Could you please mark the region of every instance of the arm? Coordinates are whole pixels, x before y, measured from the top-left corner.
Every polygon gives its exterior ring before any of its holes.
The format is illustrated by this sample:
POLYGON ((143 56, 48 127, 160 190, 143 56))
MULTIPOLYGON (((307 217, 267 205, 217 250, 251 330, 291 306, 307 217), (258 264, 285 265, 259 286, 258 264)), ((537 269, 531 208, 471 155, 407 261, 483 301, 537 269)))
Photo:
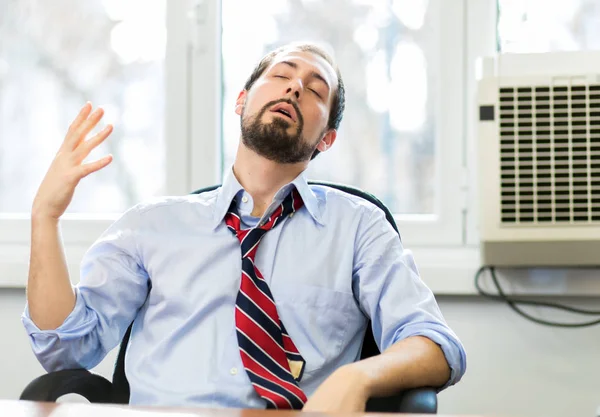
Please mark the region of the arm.
POLYGON ((27 289, 27 299, 29 304, 31 317, 40 329, 48 330, 57 328, 75 307, 75 296, 68 273, 59 228, 59 219, 65 211, 73 196, 75 188, 81 179, 107 165, 111 160, 110 156, 92 163, 82 164, 82 162, 92 150, 106 139, 113 129, 109 126, 100 132, 88 141, 84 140, 86 136, 100 120, 103 114, 100 108, 91 114, 91 105, 86 104, 71 125, 63 143, 42 182, 35 197, 32 210, 30 268, 27 289))
POLYGON ((135 208, 127 212, 104 233, 86 254, 82 262, 81 281, 74 289, 71 285, 60 236, 59 219, 70 202, 76 185, 81 178, 107 165, 111 161, 110 156, 88 164, 81 163, 92 149, 103 141, 112 129, 108 127, 86 142, 85 136, 102 117, 102 110, 91 113, 91 106, 86 104, 70 128, 64 142, 51 165, 37 193, 32 210, 32 238, 30 270, 27 292, 28 302, 22 320, 29 336, 33 351, 45 369, 49 371, 77 368, 91 368, 101 361, 108 351, 117 345, 148 294, 148 278, 137 251, 135 235, 140 226, 140 214, 135 208))
POLYGON ((309 400, 303 409, 305 411, 334 412, 351 412, 364 411, 367 400, 372 397, 384 397, 407 389, 421 387, 439 387, 448 381, 450 374, 450 369, 442 351, 439 346, 427 338, 419 336, 413 336, 396 343, 379 355, 346 365, 338 369, 323 383, 309 400))
POLYGON ((355 372, 362 377, 368 397, 380 397, 390 395, 397 392, 412 388, 423 387, 442 387, 450 379, 450 368, 441 348, 428 338, 421 336, 413 336, 397 342, 379 355, 348 365, 353 368, 350 372, 355 372))
POLYGON ((75 305, 75 296, 68 273, 58 224, 58 220, 43 217, 39 218, 36 214, 32 214, 30 269, 27 287, 27 297, 31 318, 39 328, 45 330, 56 329, 72 311, 75 305))
POLYGON ((432 293, 420 279, 411 254, 403 249, 398 237, 378 209, 373 215, 364 219, 357 235, 353 288, 355 294, 362 309, 371 320, 375 339, 383 354, 339 368, 323 383, 309 400, 304 409, 312 411, 363 411, 368 398, 388 395, 410 388, 423 386, 444 387, 457 382, 465 371, 466 362, 464 350, 459 340, 445 323, 432 293))

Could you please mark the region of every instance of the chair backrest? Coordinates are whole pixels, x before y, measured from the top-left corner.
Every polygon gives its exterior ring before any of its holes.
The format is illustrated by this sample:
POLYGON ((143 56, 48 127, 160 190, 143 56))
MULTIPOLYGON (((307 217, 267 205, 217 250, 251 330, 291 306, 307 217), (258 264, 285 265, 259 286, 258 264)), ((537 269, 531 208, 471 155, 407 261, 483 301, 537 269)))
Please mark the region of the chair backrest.
MULTIPOLYGON (((124 368, 126 348, 128 344, 133 323, 132 323, 127 330, 121 343, 113 375, 113 403, 127 404, 129 401, 130 391, 129 384, 126 377, 124 368)), ((400 235, 392 214, 386 206, 377 198, 371 194, 354 187, 335 183, 319 181, 308 181, 309 185, 317 185, 331 187, 355 196, 363 198, 380 208, 385 214, 387 220, 398 234, 400 238, 400 235)), ((376 355, 380 353, 374 338, 370 321, 364 337, 361 353, 361 359, 367 358, 376 355)), ((220 185, 216 185, 196 190, 190 194, 197 194, 212 191, 220 187, 220 185)))

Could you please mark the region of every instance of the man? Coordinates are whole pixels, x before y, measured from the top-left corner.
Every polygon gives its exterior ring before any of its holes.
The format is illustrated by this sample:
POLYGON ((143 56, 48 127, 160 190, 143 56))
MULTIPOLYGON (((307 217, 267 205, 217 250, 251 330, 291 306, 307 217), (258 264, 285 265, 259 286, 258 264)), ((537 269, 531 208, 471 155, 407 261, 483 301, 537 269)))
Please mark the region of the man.
POLYGON ((325 187, 309 187, 303 174, 313 156, 332 147, 344 108, 344 85, 332 59, 315 45, 288 45, 267 55, 256 68, 237 99, 235 111, 241 117, 241 138, 235 162, 220 189, 199 195, 155 199, 133 207, 117 220, 87 252, 82 262, 81 282, 72 289, 65 263, 58 225, 80 179, 110 164, 111 156, 82 165, 87 154, 110 135, 111 125, 88 140, 84 138, 103 116, 87 103, 72 124, 39 189, 32 208, 32 246, 26 308, 23 319, 35 353, 47 371, 94 366, 119 342, 130 323, 134 323, 125 365, 133 404, 290 408, 325 411, 363 411, 368 398, 420 386, 444 387, 459 381, 465 370, 465 353, 458 339, 445 323, 430 290, 421 282, 412 257, 378 208, 359 198, 325 187), (369 318, 382 354, 357 362, 369 318))

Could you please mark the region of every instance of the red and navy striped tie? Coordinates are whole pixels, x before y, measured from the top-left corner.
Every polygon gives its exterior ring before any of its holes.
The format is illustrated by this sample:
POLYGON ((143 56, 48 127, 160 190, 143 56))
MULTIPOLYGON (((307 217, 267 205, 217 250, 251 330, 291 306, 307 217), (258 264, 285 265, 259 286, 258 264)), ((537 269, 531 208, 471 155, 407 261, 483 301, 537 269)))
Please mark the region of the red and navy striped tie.
POLYGON ((295 188, 271 215, 266 223, 251 229, 241 230, 241 221, 236 209, 236 202, 233 201, 225 218, 226 224, 238 238, 241 244, 242 262, 242 274, 240 288, 236 300, 235 316, 237 336, 242 362, 255 390, 267 403, 267 408, 300 409, 308 399, 298 385, 303 373, 305 362, 281 322, 269 287, 254 263, 257 248, 265 233, 275 227, 303 205, 302 199, 295 188))

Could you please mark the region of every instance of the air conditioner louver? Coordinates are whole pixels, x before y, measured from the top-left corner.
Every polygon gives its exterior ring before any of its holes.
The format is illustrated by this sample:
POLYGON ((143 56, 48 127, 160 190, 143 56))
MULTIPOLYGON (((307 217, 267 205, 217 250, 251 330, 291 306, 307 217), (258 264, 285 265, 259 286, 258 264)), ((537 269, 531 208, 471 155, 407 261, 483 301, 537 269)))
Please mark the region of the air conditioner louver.
POLYGON ((501 220, 503 224, 525 223, 532 224, 560 222, 600 222, 600 84, 593 85, 559 86, 503 87, 498 91, 501 186, 501 220))

